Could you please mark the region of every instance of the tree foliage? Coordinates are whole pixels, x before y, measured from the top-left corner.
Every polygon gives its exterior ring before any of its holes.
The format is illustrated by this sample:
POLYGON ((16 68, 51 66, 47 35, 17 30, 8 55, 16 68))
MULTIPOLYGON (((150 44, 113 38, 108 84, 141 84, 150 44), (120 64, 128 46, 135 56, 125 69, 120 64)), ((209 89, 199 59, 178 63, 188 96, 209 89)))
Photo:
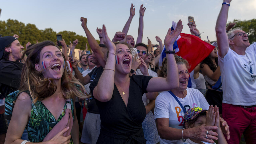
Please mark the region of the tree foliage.
MULTIPOLYGON (((19 40, 21 44, 25 47, 26 43, 29 42, 33 44, 34 44, 38 41, 39 42, 47 40, 51 40, 51 41, 55 42, 57 38, 56 39, 56 34, 61 34, 67 45, 68 45, 76 39, 79 41, 77 47, 76 45, 76 49, 79 49, 84 50, 86 47, 86 43, 88 43, 87 38, 83 36, 79 35, 78 36, 75 32, 69 31, 62 31, 58 33, 56 33, 53 29, 49 28, 47 28, 43 30, 39 30, 36 26, 35 24, 31 24, 29 23, 25 25, 25 24, 16 20, 9 19, 6 21, 0 21, 0 34, 3 36, 12 36, 15 34, 19 35, 19 40)), ((91 49, 89 45, 88 46, 88 50, 90 50, 91 49)))
POLYGON ((249 34, 248 36, 250 43, 256 42, 256 19, 247 20, 243 21, 237 20, 235 19, 233 22, 237 24, 233 27, 233 29, 235 28, 239 28, 246 32, 250 33, 249 34))

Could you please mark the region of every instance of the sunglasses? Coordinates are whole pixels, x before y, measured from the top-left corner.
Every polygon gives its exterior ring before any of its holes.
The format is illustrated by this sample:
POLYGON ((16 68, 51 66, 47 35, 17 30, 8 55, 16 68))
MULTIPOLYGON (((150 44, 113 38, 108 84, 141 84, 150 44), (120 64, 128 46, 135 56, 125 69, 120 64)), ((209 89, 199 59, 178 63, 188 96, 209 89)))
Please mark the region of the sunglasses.
POLYGON ((148 52, 144 51, 137 50, 138 54, 139 54, 141 51, 143 55, 144 55, 148 52))

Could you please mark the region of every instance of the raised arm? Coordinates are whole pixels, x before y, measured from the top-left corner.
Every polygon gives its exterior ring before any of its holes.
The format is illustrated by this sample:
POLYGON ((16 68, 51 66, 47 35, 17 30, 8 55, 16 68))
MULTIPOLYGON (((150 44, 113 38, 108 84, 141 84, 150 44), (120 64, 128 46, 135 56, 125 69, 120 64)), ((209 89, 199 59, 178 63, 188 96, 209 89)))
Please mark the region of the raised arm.
POLYGON ((70 50, 69 56, 73 58, 74 58, 75 54, 75 50, 74 52, 76 45, 78 44, 78 40, 77 38, 74 42, 73 40, 73 44, 70 50))
POLYGON ((221 75, 220 67, 218 66, 216 70, 213 72, 207 64, 202 64, 202 68, 201 68, 203 75, 206 75, 207 76, 214 81, 218 81, 218 80, 221 75))
MULTIPOLYGON (((161 41, 160 37, 156 36, 156 41, 159 42, 159 48, 160 54, 162 52, 163 48, 162 39, 161 41)), ((154 58, 153 62, 155 66, 158 65, 160 57, 161 57, 161 54, 158 55, 158 56, 154 58)))
MULTIPOLYGON (((158 78, 152 78, 149 82, 147 89, 148 92, 155 92, 171 90, 172 89, 178 87, 179 83, 178 76, 178 71, 176 62, 174 56, 174 54, 166 54, 167 62, 167 77, 165 78, 156 77, 158 78)), ((166 36, 164 41, 166 49, 166 51, 173 52, 173 45, 175 41, 181 32, 183 28, 182 22, 180 19, 175 30, 173 32, 170 27, 169 29, 166 36)))
POLYGON ((84 85, 88 84, 90 81, 90 76, 88 75, 87 74, 84 78, 81 73, 78 69, 77 67, 78 63, 75 59, 74 61, 70 62, 72 63, 72 67, 75 73, 75 77, 84 85))
POLYGON ((133 4, 131 4, 130 10, 130 14, 129 18, 124 27, 122 31, 124 33, 126 34, 124 35, 127 35, 131 22, 135 14, 135 9, 133 4))
MULTIPOLYGON (((215 30, 216 30, 216 34, 218 47, 219 49, 219 53, 218 53, 220 57, 225 58, 223 57, 227 54, 229 47, 229 43, 228 38, 226 32, 226 26, 228 15, 229 6, 226 4, 222 4, 222 7, 218 17, 215 30)), ((223 2, 229 3, 232 1, 230 0, 223 0, 223 2)))
POLYGON ((115 62, 116 48, 114 44, 109 38, 106 31, 106 28, 103 24, 103 35, 104 43, 107 47, 109 49, 109 53, 105 67, 103 72, 100 78, 96 87, 94 88, 93 93, 94 96, 98 101, 105 102, 109 101, 112 97, 114 88, 114 82, 115 66, 115 62))
POLYGON ((58 41, 61 43, 63 51, 62 51, 64 56, 67 61, 70 60, 68 58, 67 49, 68 49, 64 39, 60 40, 62 41, 58 41))
POLYGON ((102 36, 102 29, 99 29, 98 26, 96 30, 99 36, 100 42, 100 44, 104 44, 102 36))
POLYGON ((144 22, 143 21, 144 13, 146 9, 147 8, 143 7, 143 3, 140 7, 140 15, 139 22, 138 35, 137 39, 136 44, 141 43, 142 43, 143 33, 144 22))
POLYGON ((86 34, 88 42, 90 46, 92 51, 94 52, 96 57, 97 57, 97 59, 100 64, 100 65, 104 67, 106 63, 104 59, 104 55, 102 51, 101 52, 101 48, 93 36, 90 32, 87 26, 87 18, 80 17, 82 18, 80 19, 82 23, 83 24, 81 24, 86 34))

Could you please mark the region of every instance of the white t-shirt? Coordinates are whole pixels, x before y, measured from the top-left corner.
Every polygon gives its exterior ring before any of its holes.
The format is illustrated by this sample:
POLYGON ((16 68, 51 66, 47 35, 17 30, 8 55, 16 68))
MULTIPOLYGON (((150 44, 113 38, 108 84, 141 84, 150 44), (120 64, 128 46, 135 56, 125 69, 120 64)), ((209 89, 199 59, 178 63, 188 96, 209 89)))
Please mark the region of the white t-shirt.
MULTIPOLYGON (((95 66, 94 68, 90 69, 89 68, 83 71, 82 74, 84 78, 87 74, 88 74, 95 68, 97 67, 95 66)), ((85 85, 84 86, 87 94, 90 94, 90 87, 89 89, 90 83, 89 83, 85 85)))
POLYGON ((200 73, 199 72, 199 76, 196 80, 195 78, 194 81, 196 85, 196 89, 206 89, 205 80, 204 76, 200 73))
MULTIPOLYGON (((149 103, 149 100, 147 98, 145 92, 142 97, 142 100, 145 106, 149 103)), ((154 77, 158 77, 157 73, 153 71, 150 69, 148 69, 148 72, 150 76, 154 77)), ((143 75, 140 70, 141 69, 137 69, 136 71, 136 75, 143 75)))
POLYGON ((219 64, 221 72, 222 79, 223 97, 223 103, 246 106, 256 105, 256 64, 256 43, 254 43, 248 47, 245 52, 247 54, 244 56, 239 55, 231 49, 229 48, 228 52, 227 53, 224 57, 224 58, 219 57, 219 64), (250 68, 251 70, 253 74, 250 73, 250 68), (250 65, 249 63, 250 60, 250 65), (247 66, 244 65, 246 64, 247 66))
MULTIPOLYGON (((183 128, 184 118, 184 112, 177 101, 175 99, 168 91, 164 91, 159 94, 156 99, 155 104, 155 108, 154 113, 155 119, 160 118, 169 118, 169 127, 181 129, 183 128)), ((209 105, 202 93, 199 90, 191 88, 187 88, 187 94, 185 98, 178 98, 181 103, 186 110, 187 110, 194 107, 200 107, 204 110, 208 110, 209 106, 209 105)), ((163 144, 167 144, 176 143, 180 140, 170 140, 160 139, 160 143, 163 144)))
POLYGON ((195 80, 193 74, 194 76, 194 69, 190 74, 191 82, 192 86, 191 84, 191 88, 196 88, 196 85, 195 80))

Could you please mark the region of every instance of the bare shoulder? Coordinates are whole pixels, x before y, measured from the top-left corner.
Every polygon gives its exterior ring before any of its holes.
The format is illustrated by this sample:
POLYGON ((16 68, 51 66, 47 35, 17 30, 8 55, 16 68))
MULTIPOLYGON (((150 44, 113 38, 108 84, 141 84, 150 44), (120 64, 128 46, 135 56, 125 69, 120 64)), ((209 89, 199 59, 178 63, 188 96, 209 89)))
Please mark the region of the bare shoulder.
POLYGON ((16 103, 24 104, 24 106, 28 106, 29 105, 30 106, 32 101, 31 100, 30 96, 25 92, 21 92, 18 97, 16 101, 16 103))

